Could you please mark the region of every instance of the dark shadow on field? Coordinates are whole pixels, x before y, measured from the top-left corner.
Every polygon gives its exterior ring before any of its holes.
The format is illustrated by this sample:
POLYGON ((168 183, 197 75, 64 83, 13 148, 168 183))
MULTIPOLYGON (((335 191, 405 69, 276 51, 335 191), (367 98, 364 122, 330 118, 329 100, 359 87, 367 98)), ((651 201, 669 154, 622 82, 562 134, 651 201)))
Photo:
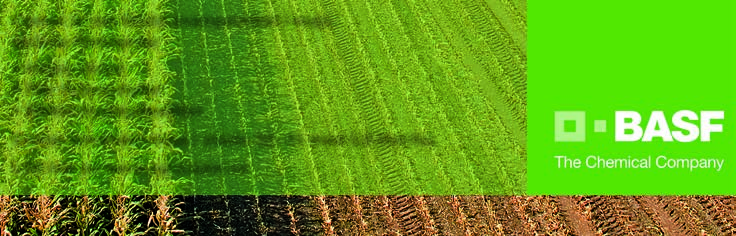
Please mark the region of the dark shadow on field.
MULTIPOLYGON (((166 19, 167 24, 173 28, 200 28, 204 25, 205 28, 212 28, 220 30, 226 25, 231 28, 235 27, 248 28, 271 28, 275 22, 282 24, 310 27, 308 28, 316 28, 329 27, 329 20, 323 17, 307 16, 295 16, 293 19, 278 15, 274 17, 258 16, 205 16, 201 17, 197 16, 182 16, 181 18, 172 16, 166 19)), ((112 50, 119 47, 120 42, 116 35, 112 34, 107 34, 100 43, 106 50, 112 50)), ((81 33, 76 36, 75 42, 87 47, 93 44, 93 40, 88 33, 81 33)), ((24 40, 26 31, 22 31, 19 37, 14 38, 11 44, 20 49, 24 49, 28 48, 24 40)), ((114 16, 108 16, 102 19, 105 28, 108 30, 117 28, 117 22, 114 16)), ((50 17, 44 21, 45 26, 52 28, 61 24, 60 19, 50 17)), ((22 22, 18 26, 23 29, 30 28, 30 18, 26 17, 20 17, 14 22, 22 22)), ((51 37, 41 38, 42 44, 56 44, 59 39, 51 37)), ((133 43, 144 46, 148 44, 145 37, 141 36, 133 43)), ((89 27, 86 20, 77 22, 73 25, 83 28, 89 27)), ((146 28, 145 18, 137 18, 133 21, 139 22, 139 26, 146 28)))
POLYGON ((171 19, 171 25, 175 25, 184 28, 202 27, 204 23, 204 28, 211 27, 218 27, 218 29, 226 25, 229 27, 238 26, 244 26, 260 28, 271 28, 275 22, 282 24, 291 24, 299 26, 312 27, 318 28, 321 27, 329 27, 329 22, 325 17, 305 16, 295 16, 293 20, 289 18, 277 15, 274 17, 252 16, 229 16, 225 17, 219 16, 188 17, 174 18, 171 19))
POLYGON ((375 136, 367 134, 359 134, 355 133, 353 134, 343 135, 341 134, 336 136, 330 135, 310 135, 309 138, 310 143, 326 145, 367 145, 373 143, 387 143, 393 145, 407 145, 411 144, 420 145, 435 145, 436 141, 432 138, 426 135, 418 133, 400 134, 396 136, 382 135, 377 135, 375 136))
POLYGON ((171 103, 171 106, 169 110, 172 114, 178 117, 185 117, 185 115, 201 115, 205 113, 205 106, 188 105, 176 100, 173 100, 175 101, 171 103))
MULTIPOLYGON (((364 146, 372 144, 409 145, 420 145, 429 146, 437 144, 435 139, 427 135, 418 133, 401 134, 396 136, 380 135, 375 136, 363 134, 354 133, 345 135, 341 134, 336 136, 320 134, 313 134, 308 136, 309 142, 313 145, 320 145, 339 146, 343 145, 356 146, 364 146)), ((274 139, 278 139, 280 143, 303 143, 307 140, 299 133, 282 135, 270 134, 265 132, 246 135, 241 135, 224 133, 220 134, 219 138, 213 134, 195 137, 202 141, 205 146, 214 145, 243 145, 247 143, 255 144, 265 148, 271 148, 274 139)), ((187 145, 185 138, 180 138, 174 141, 174 146, 182 146, 187 145)))
MULTIPOLYGON (((309 27, 317 27, 328 26, 329 22, 326 18, 322 17, 308 16, 303 15, 295 16, 293 20, 283 16, 277 15, 275 17, 265 16, 245 16, 239 15, 223 17, 224 16, 211 16, 205 15, 201 17, 197 16, 183 16, 179 17, 175 15, 168 15, 165 19, 168 25, 172 26, 193 27, 201 27, 203 21, 205 27, 210 27, 214 26, 221 27, 226 24, 230 26, 252 24, 252 26, 266 28, 272 26, 274 22, 278 20, 282 24, 290 24, 301 25, 309 27)), ((87 27, 88 22, 95 20, 101 21, 106 28, 116 28, 119 23, 114 14, 110 14, 98 19, 93 19, 86 15, 73 24, 76 26, 83 27, 87 27)), ((14 22, 20 22, 19 26, 23 28, 27 28, 31 26, 31 18, 27 16, 10 19, 14 22)), ((48 17, 43 23, 47 26, 56 26, 62 23, 59 17, 48 17)), ((132 17, 130 21, 144 27, 147 25, 148 20, 142 16, 132 17)))

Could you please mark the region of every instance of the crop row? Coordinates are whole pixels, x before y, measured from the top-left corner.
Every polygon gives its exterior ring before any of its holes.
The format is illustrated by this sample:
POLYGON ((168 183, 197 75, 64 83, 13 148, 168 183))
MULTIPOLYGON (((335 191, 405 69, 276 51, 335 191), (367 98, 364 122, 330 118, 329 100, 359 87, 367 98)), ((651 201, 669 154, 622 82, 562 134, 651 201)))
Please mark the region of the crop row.
POLYGON ((556 197, 553 201, 561 210, 560 215, 564 216, 562 226, 574 234, 587 234, 595 232, 602 234, 624 234, 628 233, 641 234, 690 235, 696 234, 721 235, 733 233, 733 227, 729 220, 734 214, 733 197, 632 197, 610 196, 577 196, 575 197, 556 197))

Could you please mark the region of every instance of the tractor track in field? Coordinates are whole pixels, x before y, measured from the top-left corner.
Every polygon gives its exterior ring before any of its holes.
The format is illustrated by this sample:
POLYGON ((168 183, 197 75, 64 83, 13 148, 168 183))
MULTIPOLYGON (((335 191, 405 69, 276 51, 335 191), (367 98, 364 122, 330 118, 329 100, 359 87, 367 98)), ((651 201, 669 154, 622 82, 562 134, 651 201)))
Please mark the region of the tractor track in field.
POLYGON ((526 223, 522 221, 520 216, 518 216, 512 204, 509 204, 509 199, 506 197, 501 197, 495 196, 489 198, 492 209, 498 217, 499 225, 493 226, 505 234, 513 234, 518 231, 515 229, 522 229, 523 233, 530 234, 530 229, 525 227, 526 223))
POLYGON ((360 108, 361 114, 367 125, 367 132, 370 139, 371 147, 375 147, 376 161, 379 165, 382 175, 386 177, 384 181, 385 187, 389 193, 407 193, 405 178, 401 178, 402 172, 391 157, 394 153, 390 143, 387 142, 389 135, 385 121, 381 119, 382 115, 378 100, 375 96, 371 79, 367 76, 365 68, 361 61, 362 52, 360 51, 359 42, 355 37, 355 32, 349 29, 349 25, 346 21, 347 17, 343 16, 343 7, 339 4, 338 0, 322 0, 322 4, 325 10, 329 24, 333 31, 339 53, 344 61, 350 83, 354 88, 358 107, 360 108))
POLYGON ((692 235, 696 233, 686 229, 682 229, 676 221, 676 219, 667 209, 666 203, 664 197, 644 196, 642 197, 635 197, 634 199, 640 203, 646 213, 652 217, 657 224, 657 225, 661 230, 664 235, 692 235))
POLYGON ((651 228, 644 227, 648 222, 639 217, 640 209, 631 205, 628 198, 614 196, 610 197, 600 196, 594 196, 590 197, 581 197, 580 202, 585 208, 590 208, 591 214, 591 218, 598 231, 604 234, 613 234, 618 235, 629 234, 640 235, 644 234, 648 235, 655 234, 651 228))

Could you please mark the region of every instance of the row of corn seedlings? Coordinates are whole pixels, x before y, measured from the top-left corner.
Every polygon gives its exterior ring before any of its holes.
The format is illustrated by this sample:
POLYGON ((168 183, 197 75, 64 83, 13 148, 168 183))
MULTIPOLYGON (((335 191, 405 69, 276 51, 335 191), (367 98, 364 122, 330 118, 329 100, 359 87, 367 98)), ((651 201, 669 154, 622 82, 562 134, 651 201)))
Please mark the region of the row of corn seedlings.
MULTIPOLYGON (((0 113, 0 119, 6 121, 10 115, 9 110, 10 103, 13 98, 9 96, 10 90, 10 86, 13 75, 13 68, 15 64, 14 58, 11 54, 13 42, 17 30, 14 21, 17 15, 18 3, 14 0, 5 0, 0 2, 0 37, 0 113)), ((11 232, 8 229, 13 226, 11 220, 11 215, 14 211, 16 207, 12 198, 8 196, 0 196, 0 235, 7 235, 11 232)), ((12 166, 7 165, 7 152, 5 152, 7 146, 4 146, 0 160, 4 163, 1 170, 4 177, 0 182, 0 193, 9 193, 12 189, 7 185, 9 176, 8 171, 13 171, 12 166)), ((10 124, 3 121, 0 125, 0 130, 6 132, 10 124)), ((2 137, 2 142, 5 142, 7 135, 2 137)))
POLYGON ((140 134, 138 120, 134 113, 140 100, 138 96, 142 65, 142 50, 137 43, 140 39, 138 11, 141 2, 133 0, 120 0, 115 10, 117 27, 116 36, 118 45, 113 53, 117 66, 117 72, 114 83, 115 92, 114 105, 115 128, 117 137, 114 147, 116 171, 113 178, 111 188, 113 192, 119 195, 112 204, 112 215, 114 223, 113 232, 119 235, 130 235, 137 231, 139 226, 131 223, 136 216, 134 210, 138 202, 131 202, 127 194, 135 193, 135 171, 137 167, 140 150, 137 144, 140 134))
MULTIPOLYGON (((436 167, 426 165, 433 162, 429 159, 434 157, 428 153, 420 153, 416 151, 431 151, 424 145, 414 146, 412 140, 422 144, 425 140, 414 140, 426 137, 422 132, 423 127, 417 122, 413 101, 408 100, 409 91, 403 90, 406 86, 401 79, 390 79, 402 76, 396 63, 396 58, 391 55, 389 47, 394 47, 401 44, 403 26, 401 21, 390 7, 383 7, 370 1, 346 4, 357 26, 356 30, 360 32, 371 32, 366 36, 360 39, 369 61, 369 68, 368 73, 373 75, 377 82, 373 88, 377 100, 382 104, 384 124, 387 128, 387 135, 390 145, 397 153, 391 158, 400 169, 405 169, 406 174, 402 176, 405 180, 408 188, 413 192, 428 192, 437 185, 436 177, 433 181, 427 181, 423 178, 436 176, 436 167), (386 35, 390 35, 390 42, 386 41, 386 35), (420 134, 413 137, 405 134, 420 134)), ((402 64, 402 70, 409 71, 417 67, 412 67, 411 63, 402 64)), ((396 53, 405 53, 406 51, 396 50, 396 53)))
MULTIPOLYGON (((106 181, 113 176, 107 171, 114 162, 111 158, 111 153, 108 146, 103 141, 110 135, 110 118, 108 114, 102 111, 109 109, 111 100, 107 88, 113 80, 106 71, 105 62, 111 53, 110 48, 102 45, 111 35, 106 32, 104 19, 107 12, 104 0, 94 0, 87 6, 89 10, 88 17, 84 23, 90 44, 83 51, 84 62, 83 73, 76 88, 79 96, 77 103, 78 118, 77 135, 80 140, 75 152, 77 159, 75 164, 77 169, 75 183, 76 193, 88 195, 96 195, 108 192, 106 181)), ((77 230, 76 235, 97 235, 104 231, 103 224, 100 217, 107 208, 101 198, 84 196, 75 202, 73 218, 77 230)))
MULTIPOLYGON (((15 58, 10 55, 17 40, 28 41, 19 33, 22 29, 17 26, 17 19, 22 15, 21 2, 12 0, 3 0, 2 28, 3 32, 0 36, 2 40, 2 55, 0 55, 2 73, 0 75, 2 77, 3 105, 3 143, 4 143, 2 164, 3 162, 2 190, 4 194, 20 193, 21 180, 24 173, 23 166, 25 162, 24 153, 25 139, 25 135, 31 123, 27 121, 26 113, 28 105, 19 108, 19 96, 13 94, 12 87, 19 85, 21 80, 28 82, 32 79, 30 73, 30 68, 26 68, 26 65, 32 65, 33 61, 28 61, 28 57, 20 52, 15 55, 15 58), (17 57, 22 55, 23 61, 19 63, 17 57)), ((27 91, 23 94, 32 96, 31 91, 27 91)), ((24 102, 30 103, 30 98, 24 98, 24 102)))
POLYGON ((78 193, 94 195, 104 193, 103 179, 108 179, 112 176, 105 172, 113 162, 110 157, 110 153, 107 146, 102 141, 110 134, 109 115, 101 111, 109 109, 111 100, 107 88, 111 82, 111 78, 103 69, 105 60, 110 54, 109 48, 102 46, 109 34, 105 32, 105 26, 104 17, 106 13, 105 2, 101 0, 94 0, 91 4, 88 18, 85 23, 90 44, 82 51, 84 58, 83 73, 76 87, 79 98, 76 105, 78 113, 77 122, 79 143, 75 152, 77 159, 75 164, 77 169, 75 186, 78 193))
POLYGON ((17 55, 13 47, 18 34, 18 29, 16 22, 20 3, 16 0, 4 0, 0 2, 2 7, 0 17, 0 58, 0 117, 2 121, 0 124, 2 135, 2 141, 4 144, 2 148, 2 178, 0 181, 0 193, 12 193, 18 186, 17 181, 21 175, 19 165, 20 158, 17 155, 18 149, 14 144, 13 136, 8 132, 15 124, 8 122, 13 116, 13 109, 11 104, 13 103, 13 97, 11 88, 13 84, 17 84, 17 61, 15 59, 17 55))
POLYGON ((45 137, 41 144, 41 174, 38 187, 40 194, 50 194, 62 189, 63 167, 64 160, 69 146, 66 142, 67 124, 68 119, 67 115, 71 110, 69 106, 70 102, 68 85, 73 76, 72 69, 77 61, 74 57, 81 47, 75 43, 77 35, 79 31, 74 22, 80 13, 78 9, 80 3, 75 0, 65 0, 59 4, 59 12, 60 24, 56 25, 55 31, 58 32, 58 42, 53 54, 52 68, 53 72, 53 77, 44 81, 49 91, 45 102, 49 115, 44 125, 45 137))
POLYGON ((42 51, 48 47, 52 58, 49 68, 42 60, 40 66, 46 70, 39 71, 39 82, 32 89, 44 88, 48 90, 43 103, 47 114, 46 121, 38 125, 37 132, 45 132, 44 138, 40 139, 38 157, 40 166, 35 193, 42 194, 32 203, 23 203, 24 215, 33 222, 28 231, 34 235, 56 235, 58 231, 58 224, 69 209, 62 209, 59 203, 59 198, 48 196, 64 189, 63 182, 64 175, 63 166, 69 145, 65 143, 66 138, 69 108, 70 102, 68 84, 72 79, 72 70, 76 61, 73 57, 80 47, 75 44, 78 29, 74 22, 79 12, 77 0, 65 0, 56 4, 49 1, 39 1, 31 16, 31 42, 28 50, 32 52, 36 50, 42 51), (47 25, 45 21, 49 13, 56 14, 61 22, 53 28, 47 25), (39 37, 46 37, 47 43, 53 44, 46 46, 39 37), (57 41, 48 40, 55 37, 57 41), (57 43, 55 49, 53 43, 57 43))
MULTIPOLYGON (((422 112, 423 103, 415 98, 425 96, 425 94, 412 91, 412 82, 417 79, 407 75, 423 72, 421 66, 416 60, 412 60, 415 56, 411 54, 410 44, 407 34, 407 27, 403 25, 398 12, 392 7, 381 7, 380 1, 368 1, 366 5, 370 18, 376 22, 374 31, 384 44, 383 50, 389 62, 391 77, 395 77, 399 79, 388 79, 383 85, 389 98, 400 94, 402 98, 390 103, 394 108, 393 116, 396 116, 396 124, 414 124, 401 127, 405 132, 419 134, 422 143, 431 142, 428 137, 430 126, 427 121, 432 118, 428 117, 430 112, 422 112), (392 19, 383 22, 380 19, 392 19)), ((419 183, 418 188, 425 193, 437 193, 451 188, 445 166, 442 162, 442 154, 435 148, 430 146, 414 147, 409 146, 407 151, 415 170, 415 176, 419 183)), ((415 33, 423 28, 415 28, 415 33)))
POLYGON ((150 168, 153 172, 151 182, 152 192, 159 194, 172 194, 174 190, 168 167, 170 158, 175 150, 169 141, 173 136, 172 116, 168 109, 170 105, 173 89, 169 82, 172 77, 172 72, 168 70, 165 64, 172 46, 172 36, 169 29, 165 24, 164 19, 166 0, 148 0, 146 5, 145 16, 148 28, 146 29, 145 36, 149 44, 147 55, 148 75, 146 82, 148 89, 148 107, 152 125, 147 136, 150 143, 148 150, 151 157, 150 168))
POLYGON ((41 195, 36 197, 20 195, 16 196, 10 196, 2 195, 0 199, 0 236, 24 235, 29 236, 54 235, 74 235, 78 236, 99 235, 175 235, 187 232, 177 228, 176 222, 182 211, 179 206, 184 204, 177 199, 167 196, 140 196, 136 197, 120 196, 51 196, 41 195))
POLYGON ((117 169, 112 184, 112 192, 118 194, 131 194, 142 190, 140 186, 135 183, 135 171, 141 162, 137 160, 140 155, 140 136, 145 125, 136 112, 143 101, 140 95, 140 89, 143 73, 143 55, 145 51, 138 43, 140 39, 140 23, 139 10, 141 3, 135 0, 120 0, 115 11, 117 18, 117 46, 114 55, 118 67, 114 85, 115 91, 114 105, 115 127, 117 138, 115 148, 115 162, 117 169))
MULTIPOLYGON (((148 42, 148 77, 146 81, 148 89, 148 109, 151 115, 151 127, 147 136, 150 143, 148 150, 151 157, 149 168, 152 172, 151 187, 151 192, 158 194, 174 194, 176 181, 172 180, 171 175, 167 169, 177 150, 169 141, 174 135, 173 118, 168 109, 171 103, 171 98, 174 91, 169 81, 173 78, 173 73, 166 68, 166 62, 174 48, 172 43, 173 37, 169 28, 165 23, 164 17, 167 12, 167 0, 148 0, 146 4, 145 15, 148 27, 145 32, 145 36, 148 42)), ((162 195, 155 200, 157 210, 149 219, 149 230, 154 229, 157 235, 162 236, 174 233, 184 233, 176 228, 176 217, 180 212, 179 208, 172 204, 171 198, 167 195, 162 195), (155 224, 150 225, 151 221, 155 224)))
MULTIPOLYGON (((20 92, 16 95, 14 115, 12 119, 12 137, 7 142, 9 148, 6 162, 20 175, 8 176, 12 186, 11 191, 17 193, 28 191, 20 180, 28 179, 24 175, 26 163, 34 159, 38 146, 37 137, 41 131, 40 127, 34 122, 41 115, 34 107, 38 106, 42 97, 38 90, 43 81, 48 75, 48 66, 47 62, 50 52, 48 42, 51 29, 45 22, 48 16, 52 11, 49 1, 35 1, 26 3, 30 9, 25 9, 30 21, 28 30, 25 34, 24 43, 26 47, 22 53, 22 67, 18 85, 20 92)), ((38 187, 44 187, 40 183, 38 187)))

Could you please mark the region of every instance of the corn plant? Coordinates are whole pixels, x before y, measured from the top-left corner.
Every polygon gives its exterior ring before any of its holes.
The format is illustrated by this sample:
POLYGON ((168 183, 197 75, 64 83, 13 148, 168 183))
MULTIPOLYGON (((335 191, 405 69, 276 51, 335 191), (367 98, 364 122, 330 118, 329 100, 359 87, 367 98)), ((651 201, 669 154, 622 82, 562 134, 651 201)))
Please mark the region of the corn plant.
POLYGON ((12 235, 11 234, 8 228, 12 228, 12 224, 11 219, 12 219, 11 214, 13 214, 17 208, 15 200, 9 196, 5 195, 0 197, 0 236, 12 235))
POLYGON ((31 223, 31 229, 29 229, 31 235, 41 235, 45 236, 50 235, 59 235, 58 229, 62 226, 58 223, 63 223, 66 217, 66 215, 70 209, 63 209, 59 202, 60 198, 54 198, 44 195, 40 195, 32 204, 26 203, 23 204, 24 217, 31 223))
POLYGON ((41 131, 44 127, 34 127, 35 116, 32 108, 40 101, 41 97, 36 91, 37 87, 46 76, 47 72, 44 66, 44 61, 49 52, 46 42, 49 33, 49 29, 45 22, 47 15, 51 10, 47 1, 38 1, 33 3, 33 8, 30 12, 30 28, 25 35, 25 43, 28 47, 23 51, 22 68, 18 83, 20 91, 16 96, 15 105, 15 112, 12 118, 13 125, 8 139, 6 139, 7 144, 8 160, 6 160, 6 171, 12 170, 13 174, 6 175, 6 181, 9 185, 14 193, 22 193, 25 186, 20 181, 23 179, 29 179, 25 175, 23 168, 26 162, 31 159, 37 146, 35 142, 35 138, 41 131))
POLYGON ((148 150, 151 159, 148 166, 153 171, 151 183, 152 192, 159 194, 171 194, 174 190, 170 175, 168 171, 169 159, 174 150, 168 140, 172 138, 172 117, 168 110, 173 90, 168 82, 173 73, 167 69, 165 63, 168 53, 172 48, 170 43, 173 38, 164 22, 163 15, 166 11, 164 7, 166 0, 147 0, 144 14, 148 28, 144 31, 148 44, 147 62, 148 74, 146 84, 148 88, 148 108, 150 112, 151 124, 147 137, 150 143, 148 150))
POLYGON ((77 230, 77 236, 91 236, 98 235, 102 234, 105 222, 101 220, 100 215, 106 208, 104 205, 100 204, 101 202, 96 199, 91 201, 89 196, 83 196, 81 199, 77 200, 76 204, 73 208, 75 212, 74 220, 77 230))
POLYGON ((175 233, 184 233, 183 230, 176 229, 176 217, 181 216, 181 209, 177 206, 183 203, 178 203, 172 206, 173 199, 169 196, 165 195, 162 195, 157 197, 154 201, 156 208, 155 213, 151 212, 148 220, 146 233, 153 230, 159 236, 166 236, 171 235, 175 233))
MULTIPOLYGON (((13 53, 13 41, 15 38, 18 31, 16 23, 18 3, 14 0, 4 0, 0 2, 1 7, 0 10, 1 15, 0 20, 0 87, 0 107, 8 107, 10 89, 9 84, 11 79, 16 76, 12 74, 16 63, 16 57, 13 53)), ((8 115, 6 110, 3 110, 3 115, 8 115)))
POLYGON ((14 69, 17 64, 15 55, 13 55, 13 41, 16 37, 18 32, 16 21, 19 6, 17 0, 4 0, 0 2, 2 5, 0 28, 0 128, 0 132, 7 134, 0 137, 0 140, 4 143, 2 153, 2 165, 3 177, 0 181, 0 193, 5 194, 11 193, 18 188, 15 181, 18 177, 19 171, 18 159, 15 155, 17 151, 11 136, 6 133, 14 124, 10 122, 12 109, 11 104, 13 101, 10 88, 12 83, 16 83, 17 73, 14 69))
POLYGON ((129 236, 140 235, 144 232, 137 232, 141 225, 132 223, 134 219, 140 216, 140 213, 136 211, 139 206, 139 202, 134 201, 130 201, 130 197, 124 195, 120 195, 114 199, 111 210, 112 210, 113 221, 114 221, 112 233, 116 233, 113 235, 124 236, 129 236))

